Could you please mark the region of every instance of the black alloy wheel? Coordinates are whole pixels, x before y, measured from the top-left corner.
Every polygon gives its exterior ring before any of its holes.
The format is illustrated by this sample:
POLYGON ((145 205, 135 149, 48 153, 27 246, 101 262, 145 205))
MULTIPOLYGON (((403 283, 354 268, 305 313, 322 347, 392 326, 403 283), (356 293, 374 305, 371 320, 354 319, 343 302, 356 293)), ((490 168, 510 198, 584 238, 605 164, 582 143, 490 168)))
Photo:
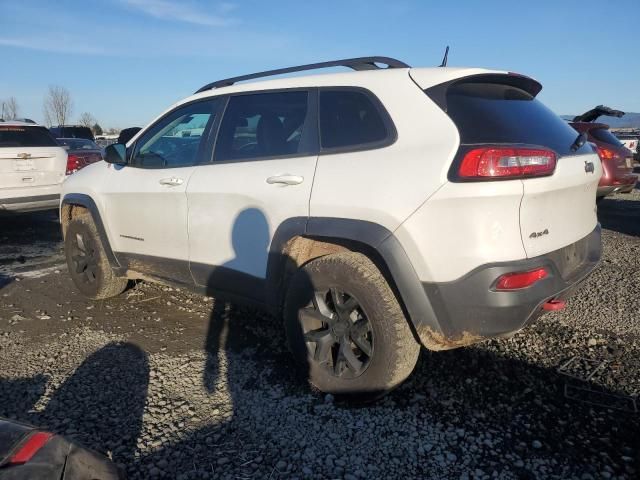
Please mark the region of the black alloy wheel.
POLYGON ((309 360, 321 366, 333 376, 346 379, 355 378, 363 374, 369 365, 374 352, 373 330, 365 312, 356 298, 348 293, 336 288, 331 288, 324 291, 315 291, 310 305, 299 311, 299 319, 302 326, 305 341, 309 350, 309 360))
POLYGON ((71 239, 72 248, 71 257, 74 271, 78 276, 82 282, 88 285, 93 285, 97 281, 99 260, 99 256, 94 241, 87 235, 80 232, 76 232, 71 239))

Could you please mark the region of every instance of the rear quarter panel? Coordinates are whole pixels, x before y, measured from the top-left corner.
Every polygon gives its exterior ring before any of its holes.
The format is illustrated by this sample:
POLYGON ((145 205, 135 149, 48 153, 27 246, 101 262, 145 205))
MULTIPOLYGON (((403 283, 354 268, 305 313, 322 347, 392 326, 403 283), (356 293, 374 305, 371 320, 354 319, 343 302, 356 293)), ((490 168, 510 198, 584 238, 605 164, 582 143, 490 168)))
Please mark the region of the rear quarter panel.
POLYGON ((373 78, 358 86, 368 89, 378 97, 391 117, 397 131, 397 140, 391 145, 380 149, 341 153, 321 154, 318 159, 310 205, 310 217, 352 218, 377 223, 392 232, 446 181, 447 170, 457 149, 459 141, 457 129, 444 112, 436 106, 410 78, 406 70, 398 71, 391 79, 391 72, 378 78, 373 78))

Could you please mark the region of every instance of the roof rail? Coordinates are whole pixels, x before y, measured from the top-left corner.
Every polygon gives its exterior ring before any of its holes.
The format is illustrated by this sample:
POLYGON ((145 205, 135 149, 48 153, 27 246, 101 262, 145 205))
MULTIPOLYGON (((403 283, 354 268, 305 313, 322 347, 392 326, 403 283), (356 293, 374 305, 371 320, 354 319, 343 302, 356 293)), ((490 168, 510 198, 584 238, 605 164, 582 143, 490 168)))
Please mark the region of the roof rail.
POLYGON ((379 56, 374 56, 370 57, 362 57, 331 61, 303 65, 266 71, 240 76, 228 78, 207 84, 194 93, 199 93, 208 90, 232 85, 238 82, 259 78, 296 72, 342 66, 350 68, 357 71, 382 69, 387 68, 411 68, 408 64, 394 58, 379 56), (380 64, 387 65, 387 67, 382 68, 377 65, 380 64))

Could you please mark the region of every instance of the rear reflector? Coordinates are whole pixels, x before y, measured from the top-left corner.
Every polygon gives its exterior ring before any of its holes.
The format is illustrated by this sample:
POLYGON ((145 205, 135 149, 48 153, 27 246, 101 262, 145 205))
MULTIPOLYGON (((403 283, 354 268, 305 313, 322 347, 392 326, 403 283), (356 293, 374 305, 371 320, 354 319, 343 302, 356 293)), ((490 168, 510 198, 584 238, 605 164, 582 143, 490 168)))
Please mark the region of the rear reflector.
POLYGON ((550 175, 554 172, 556 164, 556 155, 553 151, 544 149, 489 147, 473 149, 466 153, 459 167, 459 176, 464 179, 479 179, 524 178, 550 175))
POLYGON ((505 274, 498 278, 495 289, 499 291, 506 291, 526 288, 547 277, 549 272, 543 267, 534 270, 523 272, 517 272, 505 274))
POLYGON ((49 440, 54 434, 47 432, 37 432, 32 434, 16 453, 9 459, 8 464, 22 464, 28 462, 49 440))

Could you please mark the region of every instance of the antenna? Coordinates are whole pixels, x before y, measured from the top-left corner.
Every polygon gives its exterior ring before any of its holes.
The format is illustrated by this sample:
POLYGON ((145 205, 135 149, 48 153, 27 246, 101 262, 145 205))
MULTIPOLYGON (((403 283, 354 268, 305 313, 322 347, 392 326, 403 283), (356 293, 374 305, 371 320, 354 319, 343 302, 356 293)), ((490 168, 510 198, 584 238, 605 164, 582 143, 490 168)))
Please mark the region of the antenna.
POLYGON ((447 62, 449 50, 449 46, 446 46, 445 52, 444 55, 442 62, 439 66, 440 67, 445 67, 447 66, 447 62))

